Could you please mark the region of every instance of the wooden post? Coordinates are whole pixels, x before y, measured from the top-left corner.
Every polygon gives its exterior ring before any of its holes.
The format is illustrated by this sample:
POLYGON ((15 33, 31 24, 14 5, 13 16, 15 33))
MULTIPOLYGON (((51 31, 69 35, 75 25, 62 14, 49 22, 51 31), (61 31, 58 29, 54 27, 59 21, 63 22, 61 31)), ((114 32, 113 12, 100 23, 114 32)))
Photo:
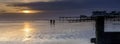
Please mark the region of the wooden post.
POLYGON ((103 35, 104 37, 104 16, 97 16, 95 22, 96 20, 96 44, 104 44, 103 35))

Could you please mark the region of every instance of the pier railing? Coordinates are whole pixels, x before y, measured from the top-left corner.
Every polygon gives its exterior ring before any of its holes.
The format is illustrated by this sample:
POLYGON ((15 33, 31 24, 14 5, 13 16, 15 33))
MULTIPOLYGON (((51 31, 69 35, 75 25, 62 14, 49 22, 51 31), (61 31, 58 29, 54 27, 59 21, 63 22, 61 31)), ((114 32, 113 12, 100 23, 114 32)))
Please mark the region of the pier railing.
POLYGON ((91 16, 82 15, 74 17, 60 17, 58 18, 62 21, 75 22, 88 21, 89 20, 94 21, 95 20, 97 16, 102 16, 106 19, 112 19, 116 18, 118 20, 120 17, 120 12, 112 11, 113 12, 100 11, 93 11, 91 16))

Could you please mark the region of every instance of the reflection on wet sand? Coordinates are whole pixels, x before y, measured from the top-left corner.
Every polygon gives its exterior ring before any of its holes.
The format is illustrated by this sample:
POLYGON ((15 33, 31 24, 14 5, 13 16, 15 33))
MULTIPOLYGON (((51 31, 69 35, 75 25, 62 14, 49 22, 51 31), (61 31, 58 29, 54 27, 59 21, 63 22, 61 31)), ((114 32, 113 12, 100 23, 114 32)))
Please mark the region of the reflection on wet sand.
POLYGON ((31 27, 31 24, 28 22, 24 22, 24 27, 23 32, 24 30, 24 36, 25 34, 23 41, 27 41, 31 39, 31 35, 33 30, 31 27))
POLYGON ((66 43, 71 44, 72 42, 75 43, 79 43, 75 41, 77 40, 78 41, 82 41, 82 40, 83 39, 84 42, 85 41, 87 41, 88 43, 89 39, 88 40, 89 36, 91 38, 90 36, 92 36, 91 33, 92 30, 94 25, 93 26, 94 22, 89 22, 91 23, 86 22, 78 23, 60 23, 58 22, 54 25, 56 26, 51 26, 49 22, 47 21, 26 21, 22 22, 6 22, 4 23, 0 22, 0 44, 58 44, 56 43, 61 44, 68 44, 66 43), (82 38, 86 38, 88 39, 85 39, 84 39, 82 38))

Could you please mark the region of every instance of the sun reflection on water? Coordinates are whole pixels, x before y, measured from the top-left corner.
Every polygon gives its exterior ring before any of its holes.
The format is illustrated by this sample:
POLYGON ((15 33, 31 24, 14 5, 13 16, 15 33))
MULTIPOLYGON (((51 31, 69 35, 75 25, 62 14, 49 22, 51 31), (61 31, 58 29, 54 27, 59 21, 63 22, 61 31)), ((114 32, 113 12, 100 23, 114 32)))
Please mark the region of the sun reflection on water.
POLYGON ((24 22, 24 27, 23 32, 24 30, 24 36, 25 34, 23 41, 29 41, 31 38, 31 34, 33 30, 31 27, 30 23, 28 22, 24 22))

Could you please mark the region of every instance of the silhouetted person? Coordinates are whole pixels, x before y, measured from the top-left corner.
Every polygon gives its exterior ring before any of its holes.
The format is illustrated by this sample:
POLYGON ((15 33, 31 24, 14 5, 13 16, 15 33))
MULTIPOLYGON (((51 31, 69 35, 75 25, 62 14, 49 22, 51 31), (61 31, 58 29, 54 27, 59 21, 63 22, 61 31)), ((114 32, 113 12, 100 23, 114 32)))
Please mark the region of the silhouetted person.
POLYGON ((55 20, 50 20, 50 24, 55 25, 55 20))

